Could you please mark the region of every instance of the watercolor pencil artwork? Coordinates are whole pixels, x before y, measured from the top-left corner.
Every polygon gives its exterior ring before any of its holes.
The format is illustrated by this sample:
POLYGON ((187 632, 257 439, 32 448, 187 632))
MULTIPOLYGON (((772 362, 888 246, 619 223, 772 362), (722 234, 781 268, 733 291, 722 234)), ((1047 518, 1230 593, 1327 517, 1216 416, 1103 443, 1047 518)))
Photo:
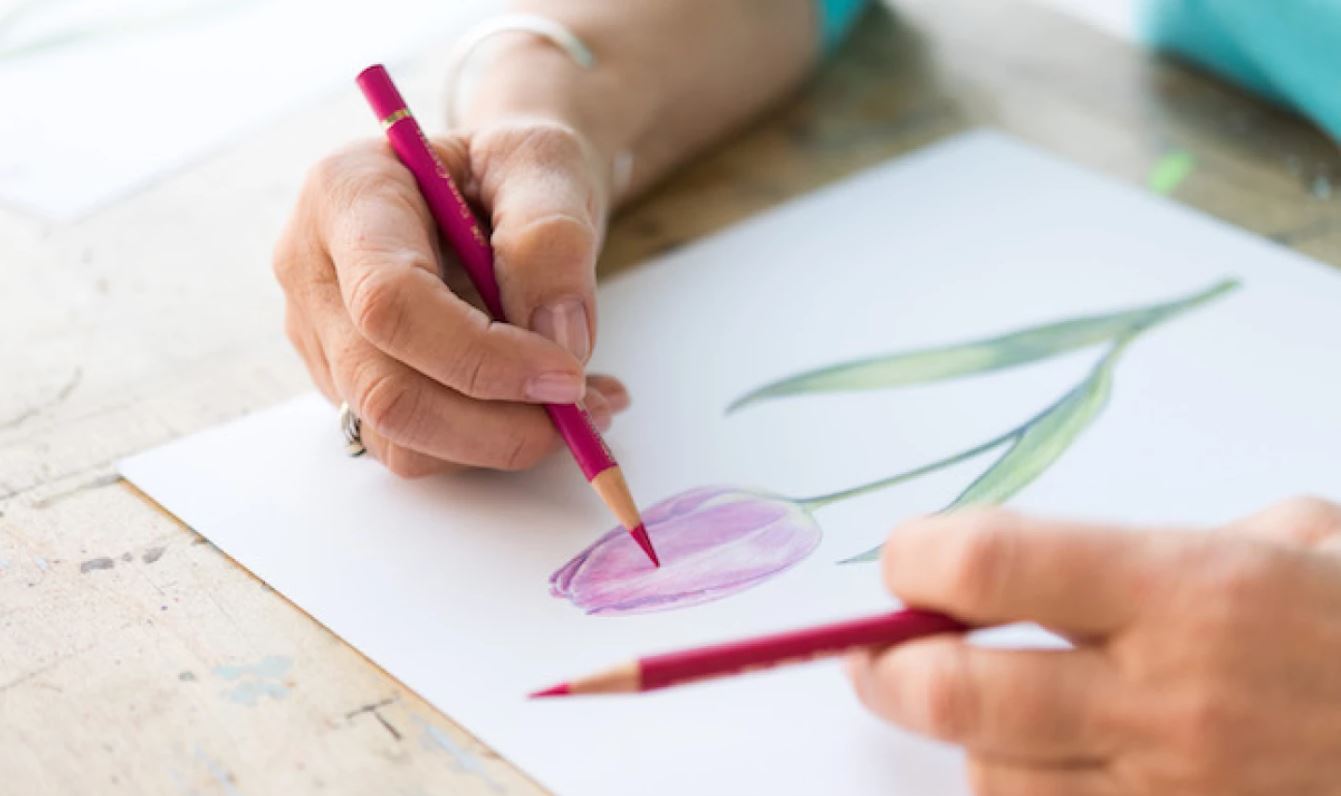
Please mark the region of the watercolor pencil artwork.
MULTIPOLYGON (((614 522, 561 456, 525 474, 465 473, 406 482, 371 460, 343 456, 335 410, 315 393, 144 453, 119 465, 129 480, 264 581, 552 792, 607 796, 701 793, 968 795, 961 756, 951 748, 899 732, 863 711, 833 660, 653 694, 558 704, 526 699, 538 687, 621 659, 873 614, 896 607, 869 557, 901 519, 954 506, 1008 501, 1016 511, 1129 524, 1217 525, 1294 493, 1340 498, 1341 373, 1326 366, 1341 348, 1341 279, 1314 262, 1132 188, 1113 184, 999 135, 979 133, 956 138, 824 189, 602 283, 599 293, 601 336, 591 368, 620 376, 634 400, 606 437, 625 467, 667 568, 650 580, 639 550, 621 534, 599 537, 614 522)), ((1056 644, 1039 628, 1017 627, 993 643, 1056 644)))
MULTIPOLYGON (((728 486, 700 487, 664 500, 644 512, 647 531, 662 554, 662 567, 651 568, 620 527, 608 532, 550 576, 551 593, 594 615, 611 616, 674 610, 728 597, 785 572, 818 548, 823 532, 813 513, 823 507, 901 484, 999 449, 1002 455, 941 511, 976 505, 997 505, 1008 501, 1059 460, 1074 441, 1101 415, 1112 390, 1116 363, 1134 341, 1158 326, 1239 288, 1239 281, 1228 278, 1191 296, 1139 309, 1061 321, 979 341, 848 362, 786 378, 760 387, 731 403, 730 413, 763 401, 800 395, 873 390, 928 383, 1014 367, 1090 346, 1105 345, 1104 354, 1079 384, 1030 419, 989 441, 909 471, 840 492, 808 498, 791 498, 728 486)), ((880 547, 846 559, 842 564, 876 561, 880 547)))

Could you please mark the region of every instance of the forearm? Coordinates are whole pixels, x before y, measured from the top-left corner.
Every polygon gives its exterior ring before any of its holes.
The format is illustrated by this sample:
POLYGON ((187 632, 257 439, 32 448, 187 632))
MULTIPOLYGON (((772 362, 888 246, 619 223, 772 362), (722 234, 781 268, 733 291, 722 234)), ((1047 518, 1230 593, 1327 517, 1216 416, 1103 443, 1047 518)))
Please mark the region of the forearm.
POLYGON ((477 80, 460 108, 460 120, 467 128, 508 116, 524 115, 554 118, 574 126, 608 161, 624 150, 633 154, 632 180, 620 196, 634 194, 695 151, 737 127, 796 84, 817 58, 819 44, 813 0, 631 0, 614 4, 605 0, 516 0, 514 9, 553 18, 569 27, 597 53, 596 69, 583 71, 558 49, 529 35, 502 36, 492 46, 477 80))

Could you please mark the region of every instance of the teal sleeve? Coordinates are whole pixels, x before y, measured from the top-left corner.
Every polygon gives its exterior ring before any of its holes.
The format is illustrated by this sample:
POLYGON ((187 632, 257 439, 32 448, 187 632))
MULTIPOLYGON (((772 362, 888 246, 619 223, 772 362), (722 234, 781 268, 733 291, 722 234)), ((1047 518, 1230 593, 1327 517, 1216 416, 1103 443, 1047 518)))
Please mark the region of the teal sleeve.
POLYGON ((836 49, 850 31, 855 22, 867 5, 867 0, 815 0, 817 4, 817 12, 823 52, 828 53, 836 49))
POLYGON ((1172 51, 1223 74, 1268 97, 1293 106, 1314 119, 1341 141, 1341 0, 1145 0, 1144 19, 1145 32, 1156 47, 1172 51))

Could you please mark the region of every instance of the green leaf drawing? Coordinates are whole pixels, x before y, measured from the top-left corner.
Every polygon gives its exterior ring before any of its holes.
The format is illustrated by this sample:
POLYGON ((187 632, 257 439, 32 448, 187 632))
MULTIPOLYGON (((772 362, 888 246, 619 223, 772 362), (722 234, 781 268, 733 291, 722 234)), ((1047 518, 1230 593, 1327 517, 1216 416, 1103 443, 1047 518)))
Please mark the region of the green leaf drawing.
MULTIPOLYGON (((973 505, 996 505, 1006 502, 1048 470, 1074 443, 1102 412, 1111 396, 1114 366, 1131 338, 1120 338, 1084 380, 1046 410, 1008 434, 1009 445, 999 459, 956 497, 943 511, 948 511, 973 505)), ((879 557, 881 546, 841 562, 850 563, 873 561, 879 557)))
POLYGON ((1239 281, 1230 279, 1222 281, 1200 292, 1175 301, 1106 314, 1065 320, 982 340, 856 360, 798 374, 757 388, 734 401, 726 410, 730 413, 765 400, 792 395, 861 391, 929 383, 1004 369, 1056 356, 1103 342, 1130 336, 1237 288, 1239 281))

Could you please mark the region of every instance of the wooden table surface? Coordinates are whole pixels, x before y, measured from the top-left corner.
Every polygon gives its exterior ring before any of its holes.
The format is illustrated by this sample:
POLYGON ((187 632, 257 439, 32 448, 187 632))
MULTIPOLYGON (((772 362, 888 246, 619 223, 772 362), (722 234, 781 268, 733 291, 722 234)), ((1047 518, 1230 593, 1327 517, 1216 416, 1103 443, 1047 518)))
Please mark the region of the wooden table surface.
MULTIPOLYGON (((308 163, 346 139, 372 131, 353 88, 339 96, 294 113, 195 166, 74 224, 55 224, 0 210, 0 625, 0 791, 7 793, 261 793, 521 794, 541 791, 536 783, 115 476, 113 460, 307 391, 306 375, 283 338, 280 294, 270 274, 269 253, 308 163)), ((615 221, 601 271, 609 273, 860 169, 971 126, 995 126, 1131 184, 1159 183, 1173 198, 1333 264, 1341 264, 1341 160, 1336 146, 1306 124, 1190 69, 1163 62, 1075 22, 1016 0, 907 0, 896 19, 874 14, 851 44, 794 99, 669 181, 615 221)), ((433 55, 408 69, 410 96, 430 94, 440 63, 433 55)))

